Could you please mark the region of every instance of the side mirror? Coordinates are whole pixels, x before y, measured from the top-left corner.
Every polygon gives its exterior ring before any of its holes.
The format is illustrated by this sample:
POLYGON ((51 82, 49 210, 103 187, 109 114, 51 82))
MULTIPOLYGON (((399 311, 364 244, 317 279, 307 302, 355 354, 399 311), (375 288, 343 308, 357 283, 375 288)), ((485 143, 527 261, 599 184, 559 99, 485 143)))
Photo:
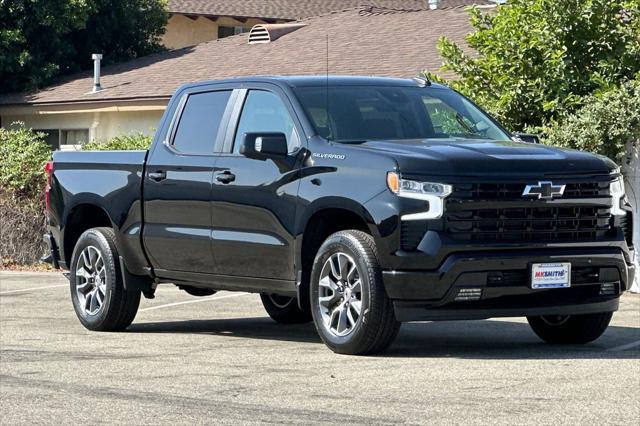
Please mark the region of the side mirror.
POLYGON ((245 133, 241 148, 240 149, 240 153, 248 158, 263 160, 268 158, 283 159, 287 157, 288 151, 286 136, 282 133, 245 133))
POLYGON ((536 144, 540 144, 540 140, 538 136, 536 135, 517 132, 513 132, 512 135, 514 140, 520 142, 532 143, 536 144))

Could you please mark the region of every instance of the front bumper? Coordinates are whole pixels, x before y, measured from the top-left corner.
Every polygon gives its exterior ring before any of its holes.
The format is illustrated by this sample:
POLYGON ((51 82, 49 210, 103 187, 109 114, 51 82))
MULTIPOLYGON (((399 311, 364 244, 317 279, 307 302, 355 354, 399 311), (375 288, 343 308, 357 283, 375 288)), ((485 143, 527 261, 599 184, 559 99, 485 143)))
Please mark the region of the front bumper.
POLYGON ((634 272, 633 265, 628 265, 622 252, 618 250, 596 250, 588 252, 545 251, 494 252, 454 254, 448 257, 437 270, 421 271, 406 271, 390 270, 382 272, 387 295, 393 300, 397 319, 403 321, 450 319, 478 319, 503 316, 519 316, 560 314, 565 315, 612 311, 617 310, 619 296, 632 283, 634 272), (569 289, 530 289, 530 264, 547 262, 570 262, 572 266, 572 283, 569 289))
POLYGON ((431 308, 422 303, 399 301, 394 301, 396 319, 401 322, 418 321, 459 320, 474 320, 501 317, 512 317, 554 315, 576 315, 607 312, 612 312, 618 310, 620 296, 596 302, 541 306, 499 307, 490 308, 482 307, 463 308, 459 307, 449 307, 431 308))

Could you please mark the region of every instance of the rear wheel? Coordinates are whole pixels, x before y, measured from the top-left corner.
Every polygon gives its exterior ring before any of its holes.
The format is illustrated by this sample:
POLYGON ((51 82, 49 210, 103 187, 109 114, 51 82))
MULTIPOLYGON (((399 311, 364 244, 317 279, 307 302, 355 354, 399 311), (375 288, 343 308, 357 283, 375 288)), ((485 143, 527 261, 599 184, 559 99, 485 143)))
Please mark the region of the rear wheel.
POLYGON ((316 328, 324 343, 334 352, 346 354, 370 354, 382 351, 390 345, 399 331, 400 323, 396 321, 393 307, 384 290, 380 268, 378 264, 375 242, 371 236, 361 231, 349 230, 335 233, 328 238, 320 248, 314 262, 311 278, 311 304, 313 317, 316 328))
POLYGON ((264 308, 272 319, 278 323, 287 324, 293 324, 306 323, 312 320, 310 313, 299 308, 297 299, 294 297, 269 294, 264 293, 260 295, 264 308))
POLYGON ((614 313, 611 312, 590 314, 565 316, 556 315, 532 317, 527 317, 528 322, 535 333, 543 340, 548 343, 557 344, 581 344, 588 343, 595 340, 601 336, 607 328, 614 313))
POLYGON ((101 227, 87 230, 80 237, 73 252, 70 270, 70 288, 73 305, 78 318, 83 325, 88 329, 96 331, 113 331, 125 329, 131 324, 138 310, 141 294, 140 290, 130 291, 125 290, 119 262, 113 229, 101 227))

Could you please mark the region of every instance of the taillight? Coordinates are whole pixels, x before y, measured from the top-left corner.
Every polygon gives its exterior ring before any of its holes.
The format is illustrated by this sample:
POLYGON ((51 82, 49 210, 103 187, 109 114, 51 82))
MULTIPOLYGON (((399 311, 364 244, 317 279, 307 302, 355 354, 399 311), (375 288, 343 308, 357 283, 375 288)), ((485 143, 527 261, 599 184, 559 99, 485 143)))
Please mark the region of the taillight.
POLYGON ((54 169, 54 164, 52 160, 50 160, 45 163, 45 172, 50 179, 54 169))
POLYGON ((48 161, 45 163, 45 167, 44 169, 47 176, 47 183, 45 191, 45 205, 47 210, 49 210, 50 204, 50 192, 52 180, 52 177, 54 169, 54 165, 53 161, 48 161))

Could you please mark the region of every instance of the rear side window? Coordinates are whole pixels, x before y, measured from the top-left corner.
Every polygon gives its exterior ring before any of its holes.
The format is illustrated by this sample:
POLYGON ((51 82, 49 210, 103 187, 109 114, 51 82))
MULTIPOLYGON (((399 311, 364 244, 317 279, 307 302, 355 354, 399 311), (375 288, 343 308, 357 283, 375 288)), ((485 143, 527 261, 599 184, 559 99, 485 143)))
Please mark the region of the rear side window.
POLYGON ((232 91, 215 91, 189 95, 181 115, 175 134, 173 141, 173 145, 179 152, 190 154, 212 154, 223 114, 232 91))

